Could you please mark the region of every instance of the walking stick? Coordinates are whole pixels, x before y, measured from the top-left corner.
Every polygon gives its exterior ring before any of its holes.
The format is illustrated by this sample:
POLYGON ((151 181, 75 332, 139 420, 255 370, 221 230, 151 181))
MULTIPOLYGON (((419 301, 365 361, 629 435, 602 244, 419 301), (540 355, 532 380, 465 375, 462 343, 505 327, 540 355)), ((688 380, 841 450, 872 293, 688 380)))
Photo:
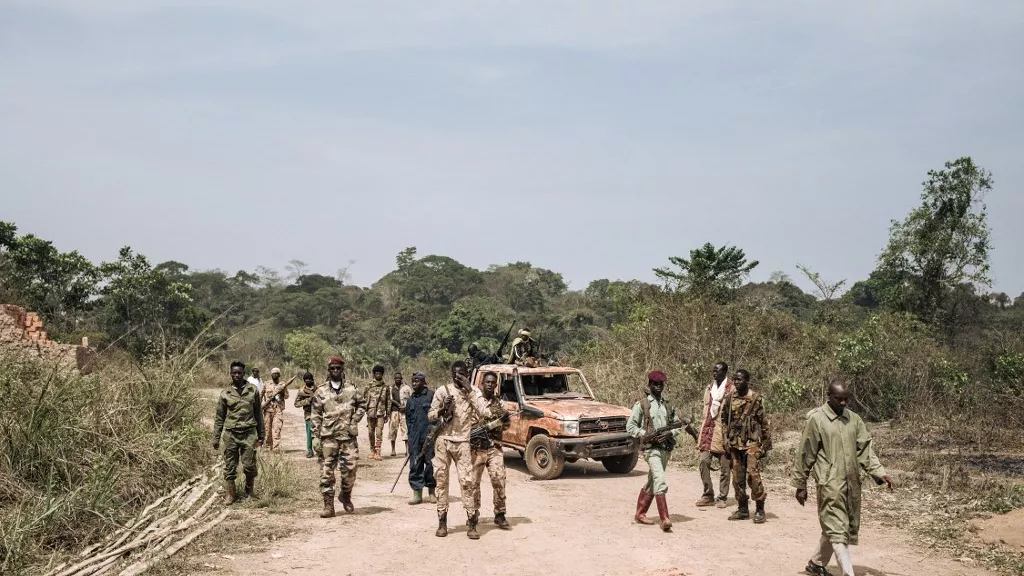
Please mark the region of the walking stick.
POLYGON ((392 493, 397 485, 398 480, 400 479, 407 463, 409 462, 410 456, 408 453, 406 458, 403 462, 402 468, 401 468, 399 473, 394 482, 389 492, 392 493))

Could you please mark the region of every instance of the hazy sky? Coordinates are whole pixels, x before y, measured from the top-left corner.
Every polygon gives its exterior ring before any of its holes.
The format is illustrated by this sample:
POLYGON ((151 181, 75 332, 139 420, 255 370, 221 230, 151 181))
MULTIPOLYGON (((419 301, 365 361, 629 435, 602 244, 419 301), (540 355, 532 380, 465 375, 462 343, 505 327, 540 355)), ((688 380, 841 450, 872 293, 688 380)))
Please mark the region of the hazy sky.
POLYGON ((736 245, 761 262, 754 280, 803 262, 830 279, 865 277, 886 240, 889 223, 917 204, 926 171, 964 154, 994 173, 995 189, 989 198, 995 287, 1015 295, 1024 290, 1021 259, 1024 170, 1024 3, 1019 0, 706 1, 512 0, 354 1, 208 0, 0 0, 0 218, 98 261, 112 259, 126 243, 158 262, 174 258, 198 269, 248 269, 300 259, 329 275, 353 259, 353 282, 366 286, 393 267, 396 253, 410 245, 479 267, 522 259, 563 273, 574 289, 598 277, 654 279, 651 269, 705 242, 736 245))

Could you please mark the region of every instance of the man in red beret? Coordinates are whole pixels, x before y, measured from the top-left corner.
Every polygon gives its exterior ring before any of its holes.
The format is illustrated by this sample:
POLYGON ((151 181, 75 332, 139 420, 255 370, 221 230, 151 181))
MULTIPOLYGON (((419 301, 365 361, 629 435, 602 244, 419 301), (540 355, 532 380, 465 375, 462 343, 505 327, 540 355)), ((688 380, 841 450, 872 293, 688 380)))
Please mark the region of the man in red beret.
POLYGON ((648 385, 649 393, 634 404, 630 418, 627 424, 627 433, 640 440, 640 451, 649 468, 647 481, 639 495, 634 520, 642 524, 654 524, 645 516, 652 502, 656 500, 662 530, 669 533, 672 527, 667 506, 666 495, 668 487, 665 478, 665 470, 682 427, 696 439, 696 432, 690 425, 689 419, 680 419, 673 407, 662 396, 667 377, 662 371, 653 371, 648 374, 648 385))

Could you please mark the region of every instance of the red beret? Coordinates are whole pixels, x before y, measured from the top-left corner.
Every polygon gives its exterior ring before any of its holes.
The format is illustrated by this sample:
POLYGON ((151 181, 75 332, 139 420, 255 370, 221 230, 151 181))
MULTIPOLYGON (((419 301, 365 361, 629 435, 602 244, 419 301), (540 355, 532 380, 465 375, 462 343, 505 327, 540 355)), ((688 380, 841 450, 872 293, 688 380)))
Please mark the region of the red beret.
POLYGON ((667 376, 663 372, 655 370, 656 371, 651 371, 648 375, 649 382, 658 382, 663 383, 667 380, 667 376))
POLYGON ((341 356, 332 356, 329 358, 328 367, 332 364, 340 364, 344 365, 345 363, 341 356))

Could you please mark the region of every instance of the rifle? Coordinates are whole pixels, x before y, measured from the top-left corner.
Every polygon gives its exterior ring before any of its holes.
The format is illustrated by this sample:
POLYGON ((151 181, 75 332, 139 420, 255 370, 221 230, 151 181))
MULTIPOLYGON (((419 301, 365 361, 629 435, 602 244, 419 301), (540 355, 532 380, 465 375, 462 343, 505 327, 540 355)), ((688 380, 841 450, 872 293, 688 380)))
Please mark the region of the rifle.
MULTIPOLYGON (((289 386, 291 382, 295 380, 296 376, 291 377, 281 388, 276 391, 275 396, 279 394, 285 390, 289 386)), ((269 404, 273 399, 271 396, 269 399, 261 404, 261 410, 265 410, 269 404)))
MULTIPOLYGON (((696 438, 696 432, 693 428, 688 418, 687 419, 658 428, 641 437, 640 442, 641 447, 651 446, 655 438, 668 432, 685 427, 687 432, 696 438)), ((666 442, 668 450, 674 449, 675 442, 674 438, 670 437, 666 442)))
POLYGON ((451 421, 454 416, 452 407, 455 399, 451 396, 447 396, 442 405, 442 409, 446 409, 447 415, 442 417, 433 427, 428 429, 427 436, 419 454, 413 462, 413 466, 416 468, 423 464, 428 449, 434 446, 440 433, 451 421))
POLYGON ((502 362, 503 351, 508 342, 510 336, 515 325, 515 319, 512 323, 500 345, 495 353, 495 357, 497 358, 498 362, 502 362))
POLYGON ((403 463, 398 475, 395 480, 391 488, 390 492, 393 493, 398 481, 401 477, 404 470, 410 459, 410 454, 407 453, 407 456, 403 463))

